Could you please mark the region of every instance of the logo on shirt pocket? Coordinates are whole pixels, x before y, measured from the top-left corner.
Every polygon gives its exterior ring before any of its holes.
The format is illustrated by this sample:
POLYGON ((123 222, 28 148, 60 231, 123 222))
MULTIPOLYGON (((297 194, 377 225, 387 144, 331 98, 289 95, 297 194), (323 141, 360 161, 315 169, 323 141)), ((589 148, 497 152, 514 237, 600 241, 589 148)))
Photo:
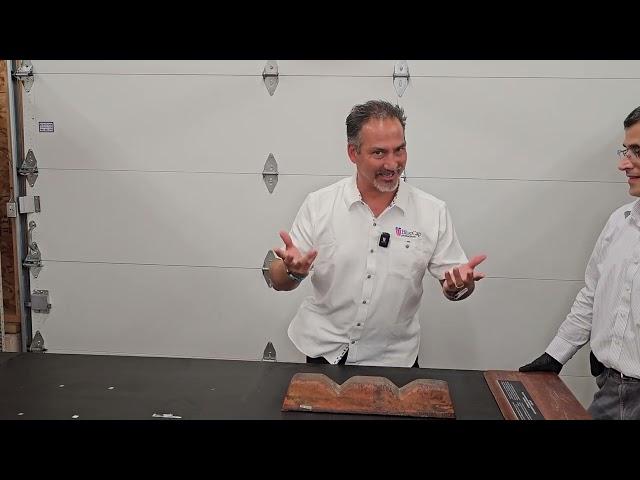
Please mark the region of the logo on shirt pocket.
POLYGON ((402 238, 420 238, 422 235, 422 233, 418 231, 413 230, 409 230, 402 227, 396 226, 395 229, 396 236, 402 238))

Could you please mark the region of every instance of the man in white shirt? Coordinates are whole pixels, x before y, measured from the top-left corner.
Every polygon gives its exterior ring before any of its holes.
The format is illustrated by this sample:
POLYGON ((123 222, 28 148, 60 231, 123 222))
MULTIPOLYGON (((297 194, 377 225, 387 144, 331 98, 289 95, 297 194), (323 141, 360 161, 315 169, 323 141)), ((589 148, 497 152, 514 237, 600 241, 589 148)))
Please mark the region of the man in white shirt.
POLYGON ((279 232, 285 247, 273 249, 279 258, 271 263, 270 274, 274 290, 294 290, 311 271, 313 295, 304 300, 288 329, 289 338, 311 363, 352 364, 403 367, 417 366, 420 335, 420 326, 417 314, 423 290, 422 283, 426 269, 440 281, 444 295, 451 300, 461 300, 473 294, 475 283, 485 275, 473 269, 487 257, 478 255, 469 262, 458 241, 450 215, 444 202, 400 180, 407 161, 404 112, 401 107, 382 101, 371 101, 354 106, 347 118, 347 154, 357 168, 354 175, 308 195, 298 212, 290 232, 279 232))
MULTIPOLYGON (((591 369, 599 389, 595 395, 589 411, 594 419, 640 419, 640 278, 639 274, 640 250, 640 199, 619 208, 611 215, 597 241, 586 268, 585 277, 585 287, 578 293, 570 312, 559 328, 557 334, 542 355, 529 364, 521 367, 519 371, 550 371, 559 373, 563 365, 584 345, 589 341, 591 349, 591 369)), ((624 121, 624 137, 623 148, 618 151, 619 158, 618 169, 626 174, 630 195, 640 198, 640 106, 630 113, 624 121)))

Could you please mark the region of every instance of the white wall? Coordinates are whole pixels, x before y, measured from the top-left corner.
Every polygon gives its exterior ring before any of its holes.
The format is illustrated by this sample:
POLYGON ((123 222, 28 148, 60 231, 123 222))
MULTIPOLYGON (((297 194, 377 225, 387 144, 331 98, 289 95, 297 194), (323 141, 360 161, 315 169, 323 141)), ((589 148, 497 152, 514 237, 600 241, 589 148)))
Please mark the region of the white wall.
MULTIPOLYGON (((419 361, 423 367, 470 369, 515 369, 539 355, 554 335, 582 284, 584 268, 596 238, 611 211, 630 200, 624 180, 616 170, 615 150, 622 139, 622 121, 640 99, 640 62, 515 62, 409 61, 411 82, 403 97, 397 98, 391 77, 394 61, 279 61, 280 77, 275 95, 270 97, 260 77, 265 61, 104 62, 34 61, 35 85, 25 97, 25 143, 37 156, 40 174, 32 193, 42 196, 42 212, 31 217, 38 223, 34 235, 44 257, 44 268, 31 287, 50 290, 53 307, 50 314, 33 314, 34 331, 40 329, 50 352, 99 353, 245 359, 259 359, 267 341, 273 341, 280 361, 304 361, 286 336, 286 327, 310 285, 285 294, 266 287, 260 269, 267 250, 280 243, 276 231, 288 227, 306 194, 351 173, 352 167, 346 156, 344 122, 352 105, 375 97, 401 103, 408 115, 408 181, 448 202, 466 254, 488 253, 482 268, 488 275, 471 298, 458 304, 445 301, 429 276, 421 313, 423 332, 419 361), (269 194, 260 175, 269 152, 275 155, 281 173, 274 194, 269 194), (37 133, 38 121, 54 121, 55 133, 37 133)), ((588 371, 588 348, 584 348, 563 370, 564 379, 585 406, 596 389, 588 371)))

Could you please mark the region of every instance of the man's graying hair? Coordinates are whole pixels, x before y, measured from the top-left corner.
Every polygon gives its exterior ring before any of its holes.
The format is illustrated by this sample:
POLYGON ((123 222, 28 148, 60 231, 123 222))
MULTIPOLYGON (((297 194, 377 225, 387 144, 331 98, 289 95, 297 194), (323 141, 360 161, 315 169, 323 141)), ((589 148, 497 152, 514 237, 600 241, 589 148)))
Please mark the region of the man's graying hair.
POLYGON ((628 115, 624 121, 624 128, 626 129, 634 125, 639 122, 640 122, 640 107, 637 107, 628 115))
POLYGON ((362 127, 369 119, 376 118, 380 119, 395 118, 399 120, 404 130, 406 125, 406 118, 404 111, 401 107, 382 100, 372 100, 353 107, 346 120, 348 144, 353 144, 359 153, 361 147, 360 134, 362 127))

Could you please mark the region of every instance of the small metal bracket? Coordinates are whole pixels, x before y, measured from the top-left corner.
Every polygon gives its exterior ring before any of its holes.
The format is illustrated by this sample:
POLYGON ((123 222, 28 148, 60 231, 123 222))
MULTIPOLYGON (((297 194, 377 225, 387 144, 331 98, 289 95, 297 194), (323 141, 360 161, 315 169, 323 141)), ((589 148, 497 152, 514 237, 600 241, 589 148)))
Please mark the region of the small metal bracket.
POLYGON ((47 351, 44 345, 44 340, 39 330, 36 332, 28 349, 29 352, 39 353, 43 353, 47 351))
POLYGON ((23 266, 29 269, 36 279, 42 268, 42 264, 41 260, 42 258, 41 253, 37 245, 37 243, 32 240, 32 232, 36 227, 36 223, 33 221, 29 222, 28 239, 28 249, 29 249, 27 257, 23 260, 23 266))
POLYGON ((41 209, 40 196, 26 196, 22 197, 19 197, 19 213, 23 214, 30 213, 40 213, 41 209))
POLYGON ((264 260, 262 268, 262 273, 265 280, 269 288, 272 288, 272 284, 269 272, 270 265, 272 261, 278 258, 273 251, 274 250, 269 250, 264 260))
POLYGON ((277 362, 276 356, 276 352, 272 342, 269 341, 266 346, 264 351, 262 360, 265 361, 277 362))
POLYGON ((263 81, 270 95, 272 97, 279 83, 279 78, 278 65, 275 60, 268 60, 264 68, 262 73, 263 81))
POLYGON ((29 184, 32 188, 35 184, 36 180, 38 176, 38 172, 37 161, 35 155, 31 149, 29 149, 25 158, 20 166, 17 171, 19 175, 26 176, 29 184))
POLYGON ((153 413, 152 416, 152 418, 156 418, 175 419, 182 419, 182 417, 180 416, 174 415, 171 413, 163 413, 159 414, 157 413, 153 413))
POLYGON ((23 60, 20 66, 16 71, 12 72, 12 75, 16 80, 21 81, 26 92, 30 92, 31 89, 34 82, 33 70, 33 66, 31 60, 23 60))
POLYGON ((49 290, 34 290, 31 295, 30 302, 25 303, 33 312, 40 313, 50 313, 51 305, 49 302, 49 290))
POLYGON ((270 153, 265 163, 262 174, 263 176, 263 180, 269 192, 269 193, 273 193, 278 181, 278 166, 274 156, 272 153, 270 153))
POLYGON ((10 218, 16 218, 17 216, 17 206, 16 201, 12 200, 6 204, 7 210, 7 217, 10 218))
POLYGON ((408 85, 410 77, 409 71, 409 67, 407 61, 403 60, 401 61, 397 61, 394 68, 393 79, 393 83, 398 96, 401 97, 405 91, 408 85))
POLYGON ((33 243, 33 231, 36 227, 37 226, 35 222, 33 220, 29 222, 29 228, 27 233, 28 237, 28 243, 29 245, 33 243))

